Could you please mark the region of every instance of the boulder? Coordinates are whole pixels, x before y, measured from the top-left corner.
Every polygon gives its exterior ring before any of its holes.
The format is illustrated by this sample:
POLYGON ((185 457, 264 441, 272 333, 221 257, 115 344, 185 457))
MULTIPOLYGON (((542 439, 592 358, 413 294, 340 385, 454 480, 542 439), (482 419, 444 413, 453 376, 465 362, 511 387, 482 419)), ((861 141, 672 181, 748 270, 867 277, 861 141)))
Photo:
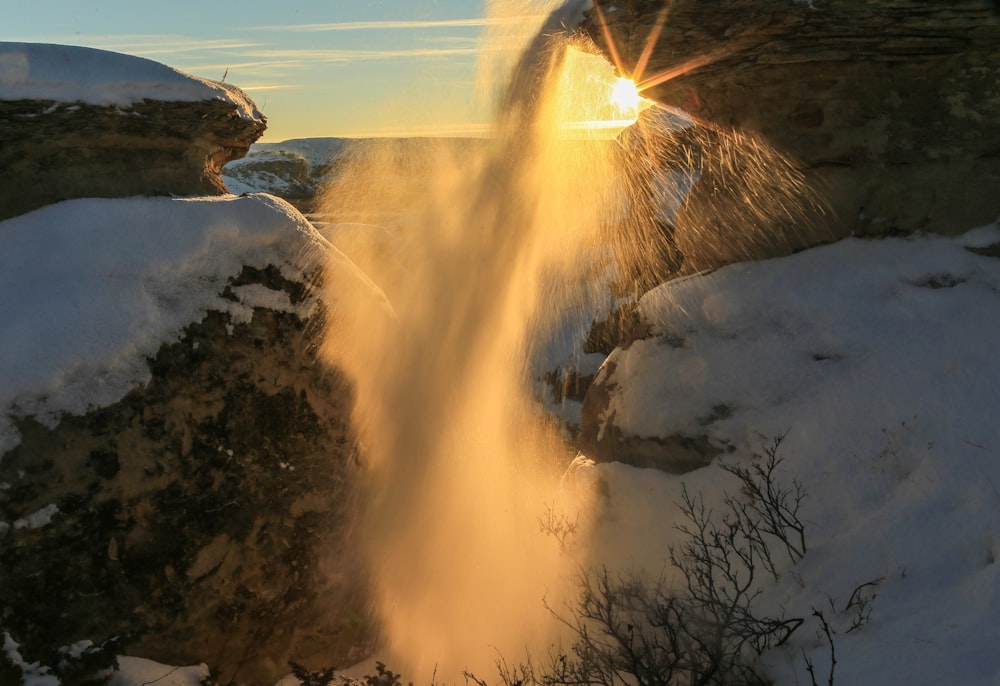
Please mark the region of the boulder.
POLYGON ((711 3, 681 0, 667 4, 646 0, 599 0, 583 27, 608 54, 620 54, 623 71, 632 74, 650 38, 656 44, 638 81, 665 79, 646 88, 644 95, 679 108, 714 127, 749 132, 805 167, 809 181, 828 199, 840 234, 881 235, 918 230, 953 233, 993 221, 1000 213, 1000 130, 993 124, 1000 119, 1000 27, 996 3, 985 0, 963 0, 930 4, 916 0, 723 0, 711 3))
POLYGON ((366 585, 350 537, 355 501, 356 443, 349 419, 355 397, 343 374, 318 353, 342 297, 362 308, 373 326, 383 312, 381 294, 291 206, 269 195, 243 197, 79 199, 52 205, 0 223, 2 291, 21 295, 0 301, 5 333, 0 342, 0 556, 0 634, 9 633, 28 662, 59 663, 58 647, 121 636, 126 654, 175 665, 206 663, 221 683, 272 684, 288 672, 290 660, 315 669, 357 660, 367 653, 366 585))
POLYGON ((681 474, 706 466, 723 451, 709 442, 707 435, 690 436, 678 434, 665 436, 641 436, 625 432, 618 424, 612 400, 621 381, 616 373, 625 347, 615 350, 604 363, 583 397, 578 450, 596 462, 619 462, 642 468, 653 468, 670 473, 681 474))
POLYGON ((228 84, 199 79, 146 59, 86 48, 22 43, 0 43, 0 220, 52 203, 80 197, 121 197, 145 195, 217 195, 229 193, 219 174, 225 163, 243 156, 266 129, 266 120, 242 91, 228 84))

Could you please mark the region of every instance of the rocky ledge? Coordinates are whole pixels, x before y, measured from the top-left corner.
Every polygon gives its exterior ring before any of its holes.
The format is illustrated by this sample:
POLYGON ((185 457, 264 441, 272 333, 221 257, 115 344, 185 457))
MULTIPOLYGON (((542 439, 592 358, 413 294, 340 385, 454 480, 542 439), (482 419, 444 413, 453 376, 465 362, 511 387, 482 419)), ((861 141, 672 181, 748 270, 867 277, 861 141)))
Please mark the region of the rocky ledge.
POLYGON ((219 173, 226 163, 243 156, 266 129, 266 120, 241 90, 228 84, 198 79, 149 60, 86 48, 18 43, 0 43, 0 220, 49 204, 73 198, 96 197, 215 195, 229 193, 219 173))

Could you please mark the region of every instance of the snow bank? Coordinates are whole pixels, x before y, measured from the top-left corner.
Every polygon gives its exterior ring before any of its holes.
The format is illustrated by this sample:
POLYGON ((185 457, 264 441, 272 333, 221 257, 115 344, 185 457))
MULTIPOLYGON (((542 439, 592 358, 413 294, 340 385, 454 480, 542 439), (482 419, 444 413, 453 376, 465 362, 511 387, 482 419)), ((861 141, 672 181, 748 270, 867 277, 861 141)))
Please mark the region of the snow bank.
MULTIPOLYGON (((836 629, 836 683, 874 686, 889 683, 986 685, 1000 683, 996 622, 1000 607, 1000 412, 1000 259, 968 250, 1000 244, 1000 226, 993 225, 954 238, 925 236, 877 241, 846 240, 779 259, 735 265, 661 286, 644 297, 640 307, 659 335, 612 354, 617 365, 611 409, 617 425, 640 436, 707 435, 715 444, 733 448, 723 459, 743 462, 769 438, 784 433, 782 482, 797 478, 808 491, 802 513, 809 549, 804 559, 765 592, 764 606, 808 621, 788 645, 767 655, 768 676, 781 685, 810 683, 803 656, 815 661, 819 683, 825 683, 829 652, 810 613, 820 608, 836 629), (846 632, 858 609, 844 610, 854 588, 876 579, 868 619, 859 630, 846 632)), ((708 507, 721 511, 723 489, 736 495, 738 483, 716 465, 679 477, 613 464, 599 467, 608 484, 610 508, 599 529, 595 557, 623 566, 638 565, 654 575, 667 564, 667 546, 678 541, 677 520, 681 484, 705 496, 708 507)))
POLYGON ((976 426, 978 417, 955 411, 961 407, 991 405, 998 399, 992 382, 1000 377, 1000 361, 984 341, 1000 341, 1000 319, 984 315, 1000 308, 1000 260, 974 254, 965 248, 971 242, 1000 241, 1000 229, 992 227, 958 239, 939 237, 869 241, 850 239, 782 259, 736 265, 705 275, 669 283, 644 296, 640 308, 662 338, 641 341, 615 355, 622 392, 613 408, 619 426, 628 434, 643 436, 685 435, 708 428, 710 438, 718 445, 746 443, 756 431, 783 433, 789 426, 814 431, 836 419, 839 424, 879 434, 888 419, 890 427, 919 414, 923 423, 949 422, 949 430, 978 443, 1000 438, 991 425, 976 426), (820 402, 837 409, 838 416, 814 413, 820 402), (726 417, 707 422, 723 404, 726 417))
POLYGON ((300 155, 305 159, 311 168, 331 164, 335 162, 337 158, 352 141, 352 139, 331 137, 320 137, 318 138, 310 138, 292 139, 275 143, 255 143, 251 148, 251 155, 256 153, 265 154, 269 153, 276 154, 288 153, 300 155))
POLYGON ((137 686, 153 684, 160 686, 200 686, 209 681, 211 675, 207 666, 203 664, 194 666, 177 667, 164 665, 151 660, 142 658, 122 656, 118 658, 119 664, 119 670, 114 673, 108 686, 137 686))
POLYGON ((242 118, 261 121, 263 116, 246 93, 233 85, 195 77, 149 59, 86 47, 13 42, 0 42, 0 100, 15 100, 26 99, 105 106, 127 107, 142 100, 185 101, 223 100, 234 105, 242 118))

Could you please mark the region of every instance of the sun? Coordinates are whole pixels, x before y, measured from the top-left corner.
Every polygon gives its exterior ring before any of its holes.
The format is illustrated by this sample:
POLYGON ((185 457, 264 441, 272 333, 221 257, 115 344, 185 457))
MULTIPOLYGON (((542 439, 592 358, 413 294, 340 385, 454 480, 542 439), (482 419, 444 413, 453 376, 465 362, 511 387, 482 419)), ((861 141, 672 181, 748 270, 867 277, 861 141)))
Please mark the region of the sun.
POLYGON ((641 99, 641 96, 635 82, 626 77, 619 77, 612 85, 611 90, 610 101, 620 112, 633 114, 638 111, 641 99))

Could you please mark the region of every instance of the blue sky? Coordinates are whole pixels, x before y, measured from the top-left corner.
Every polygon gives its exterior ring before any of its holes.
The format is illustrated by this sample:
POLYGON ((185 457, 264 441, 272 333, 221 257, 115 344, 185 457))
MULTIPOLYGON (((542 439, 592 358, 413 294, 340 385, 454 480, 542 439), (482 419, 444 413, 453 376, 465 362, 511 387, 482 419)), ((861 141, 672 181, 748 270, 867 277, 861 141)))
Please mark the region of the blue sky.
POLYGON ((417 133, 461 133, 484 122, 487 113, 473 103, 475 65, 479 38, 485 23, 485 0, 174 0, 163 2, 137 0, 0 0, 0 40, 62 43, 107 49, 151 58, 198 76, 233 83, 247 90, 270 120, 264 141, 313 136, 402 135, 417 133))

